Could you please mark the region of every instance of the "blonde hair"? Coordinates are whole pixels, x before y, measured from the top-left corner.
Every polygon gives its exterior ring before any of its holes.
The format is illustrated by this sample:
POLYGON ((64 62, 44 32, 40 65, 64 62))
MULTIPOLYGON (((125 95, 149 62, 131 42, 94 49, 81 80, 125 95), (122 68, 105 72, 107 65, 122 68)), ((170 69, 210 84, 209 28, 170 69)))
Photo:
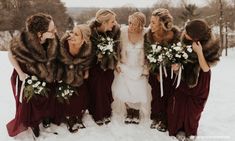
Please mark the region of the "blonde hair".
POLYGON ((111 16, 116 16, 116 14, 112 11, 108 9, 101 9, 96 12, 95 21, 96 21, 101 24, 101 23, 105 22, 108 22, 110 20, 111 16))
POLYGON ((159 17, 159 20, 164 30, 168 31, 172 29, 173 25, 173 18, 169 11, 170 10, 168 10, 164 8, 159 8, 157 9, 152 12, 152 16, 159 17))
POLYGON ((86 43, 89 42, 91 34, 91 31, 88 25, 84 24, 79 24, 81 25, 76 25, 74 28, 80 29, 81 33, 83 38, 86 43))
POLYGON ((137 12, 133 13, 133 14, 129 16, 129 20, 136 19, 138 23, 137 23, 140 28, 144 27, 146 23, 146 16, 141 12, 137 12))

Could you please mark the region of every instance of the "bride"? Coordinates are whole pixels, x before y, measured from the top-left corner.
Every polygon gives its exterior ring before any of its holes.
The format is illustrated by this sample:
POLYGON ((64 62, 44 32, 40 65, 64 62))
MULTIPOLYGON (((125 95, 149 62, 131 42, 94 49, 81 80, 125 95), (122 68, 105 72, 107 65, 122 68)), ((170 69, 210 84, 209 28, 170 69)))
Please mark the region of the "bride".
POLYGON ((128 21, 130 26, 121 26, 121 34, 120 38, 121 42, 121 56, 116 70, 115 77, 112 87, 113 93, 113 97, 120 101, 124 103, 127 114, 125 119, 125 123, 128 124, 132 123, 133 124, 139 124, 140 118, 140 109, 147 103, 148 83, 146 76, 148 74, 147 67, 145 67, 144 48, 144 35, 145 33, 144 26, 146 22, 146 18, 144 14, 140 12, 135 12, 134 14, 130 15, 128 21))

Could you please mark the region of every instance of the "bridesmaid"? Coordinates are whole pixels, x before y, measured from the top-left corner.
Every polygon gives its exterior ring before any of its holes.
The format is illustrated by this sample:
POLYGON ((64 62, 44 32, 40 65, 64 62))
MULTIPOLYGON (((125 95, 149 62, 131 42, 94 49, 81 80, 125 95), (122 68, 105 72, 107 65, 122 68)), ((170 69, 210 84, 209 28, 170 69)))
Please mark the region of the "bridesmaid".
MULTIPOLYGON (((178 140, 182 140, 193 141, 196 137, 199 124, 199 121, 209 95, 211 75, 211 71, 210 67, 219 61, 220 53, 220 49, 219 42, 214 36, 211 32, 210 28, 206 22, 202 20, 191 20, 186 26, 184 31, 182 35, 182 42, 185 44, 192 45, 194 56, 189 56, 192 62, 185 64, 182 74, 182 80, 178 88, 176 90, 174 85, 172 86, 174 89, 172 92, 168 102, 168 128, 170 136, 176 136, 178 140)), ((173 64, 173 68, 177 71, 179 66, 173 64)))
MULTIPOLYGON (((11 62, 15 68, 11 78, 11 81, 16 102, 16 114, 15 118, 7 124, 8 132, 10 136, 15 136, 20 132, 27 129, 29 126, 33 131, 34 134, 37 138, 40 134, 39 125, 45 118, 54 118, 55 104, 56 100, 54 94, 54 84, 56 73, 56 62, 57 52, 59 45, 59 40, 56 34, 56 28, 53 20, 51 16, 43 13, 39 13, 31 16, 27 19, 26 23, 26 27, 21 33, 19 38, 13 39, 9 53, 9 57, 11 62), (31 81, 37 81, 37 84, 26 87, 26 84, 29 85, 33 82, 31 81), (40 93, 43 87, 46 87, 44 93, 40 93), (25 84, 22 87, 22 83, 25 84)), ((48 127, 50 123, 44 122, 43 126, 48 127)))
MULTIPOLYGON (((168 46, 179 41, 180 35, 180 33, 177 27, 173 25, 173 18, 168 10, 163 8, 160 8, 153 11, 152 14, 150 21, 150 29, 147 34, 146 32, 145 39, 145 43, 148 44, 156 44, 162 46, 168 46)), ((168 82, 171 81, 168 76, 168 78, 163 78, 164 90, 164 94, 161 98, 160 85, 159 79, 160 80, 159 72, 151 72, 150 70, 149 81, 152 89, 151 92, 152 96, 151 109, 151 118, 153 121, 150 127, 150 128, 160 130, 158 131, 166 132, 167 130, 167 116, 166 112, 168 96, 169 91, 171 88, 168 82)))
POLYGON ((95 121, 99 125, 107 124, 110 123, 112 110, 111 109, 111 104, 113 100, 111 89, 111 87, 114 77, 113 71, 116 66, 117 62, 117 58, 118 42, 120 34, 120 29, 116 22, 115 18, 116 14, 112 11, 107 9, 102 9, 96 12, 95 20, 91 22, 90 26, 92 34, 91 37, 92 44, 94 57, 92 62, 92 66, 90 70, 90 75, 88 79, 89 97, 90 97, 89 104, 89 111, 95 121), (102 50, 106 50, 103 53, 102 50))
POLYGON ((65 84, 71 88, 69 89, 75 92, 71 92, 66 102, 61 95, 57 97, 62 99, 64 103, 62 106, 63 111, 62 115, 57 116, 65 117, 67 122, 69 132, 76 132, 80 128, 86 128, 82 122, 82 118, 84 113, 87 108, 88 102, 88 95, 87 84, 86 80, 89 74, 89 69, 91 61, 92 49, 90 38, 91 33, 88 25, 76 25, 70 33, 66 33, 61 40, 61 45, 58 58, 61 63, 58 72, 57 78, 59 82, 57 88, 58 89, 61 84, 65 84))

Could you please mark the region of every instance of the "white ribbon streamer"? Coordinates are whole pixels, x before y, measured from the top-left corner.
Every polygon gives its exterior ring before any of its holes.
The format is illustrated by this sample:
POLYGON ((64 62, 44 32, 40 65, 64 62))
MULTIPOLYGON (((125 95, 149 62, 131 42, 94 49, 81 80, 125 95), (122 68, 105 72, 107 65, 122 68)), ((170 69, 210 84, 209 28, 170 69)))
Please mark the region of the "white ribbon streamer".
POLYGON ((164 64, 163 68, 165 76, 166 77, 167 77, 167 73, 165 65, 164 64))
POLYGON ((23 92, 25 85, 25 79, 22 83, 20 93, 20 95, 19 100, 21 104, 22 102, 22 98, 23 100, 22 96, 23 98, 23 92))
POLYGON ((173 79, 173 75, 174 71, 173 73, 173 68, 171 66, 171 79, 173 79))
POLYGON ((163 97, 163 84, 162 71, 162 65, 161 63, 159 67, 160 79, 160 85, 161 97, 163 97))
POLYGON ((177 80, 177 81, 176 87, 177 89, 180 84, 182 72, 182 66, 180 66, 177 80))

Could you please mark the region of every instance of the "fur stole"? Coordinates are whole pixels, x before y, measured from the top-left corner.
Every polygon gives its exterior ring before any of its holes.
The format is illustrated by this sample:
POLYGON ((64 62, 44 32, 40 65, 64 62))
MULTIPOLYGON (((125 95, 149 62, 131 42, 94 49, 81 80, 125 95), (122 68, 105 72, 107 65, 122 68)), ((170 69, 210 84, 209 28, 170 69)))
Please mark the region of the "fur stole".
POLYGON ((31 33, 24 31, 20 34, 20 35, 12 40, 11 43, 10 51, 12 52, 14 58, 18 61, 21 66, 26 66, 26 68, 22 68, 24 72, 30 75, 35 75, 44 80, 48 82, 53 82, 55 74, 56 68, 55 60, 57 56, 57 51, 59 44, 59 40, 57 35, 55 39, 47 39, 45 45, 40 44, 40 43, 37 36, 31 33))
POLYGON ((92 48, 91 43, 90 41, 86 42, 82 45, 80 50, 79 52, 76 56, 72 56, 69 52, 68 41, 69 34, 67 32, 61 39, 59 53, 58 58, 60 62, 60 64, 58 68, 58 72, 57 77, 58 80, 62 80, 68 84, 72 85, 73 86, 80 86, 83 82, 83 70, 89 70, 92 59, 92 48))
POLYGON ((120 35, 120 29, 119 25, 117 25, 113 27, 112 31, 108 31, 104 33, 100 32, 98 32, 96 27, 92 26, 91 27, 91 33, 92 31, 91 38, 93 50, 93 54, 94 58, 92 62, 93 65, 97 64, 101 65, 99 66, 104 70, 110 69, 114 70, 117 64, 118 58, 120 56, 119 52, 120 53, 119 41, 120 35), (101 37, 100 36, 104 37, 104 38, 108 37, 112 38, 115 42, 113 49, 114 49, 114 53, 116 54, 116 57, 112 56, 104 55, 98 62, 97 51, 97 47, 98 43, 97 39, 101 37))
MULTIPOLYGON (((191 88, 196 86, 198 82, 199 72, 201 71, 197 56, 196 54, 193 56, 191 56, 190 61, 191 59, 193 63, 188 63, 184 65, 184 67, 182 75, 182 80, 187 83, 187 85, 191 88)), ((202 43, 203 53, 205 58, 209 66, 211 67, 215 66, 220 59, 221 53, 220 55, 220 51, 219 40, 215 39, 215 38, 213 35, 212 38, 208 40, 208 41, 203 44, 202 43)))
MULTIPOLYGON (((173 32, 173 38, 166 38, 162 41, 163 42, 159 44, 163 45, 176 43, 180 41, 180 34, 181 34, 179 29, 177 28, 179 27, 173 26, 174 27, 170 30, 173 32)), ((151 29, 149 29, 147 33, 146 33, 144 38, 144 42, 150 44, 155 44, 156 42, 153 38, 151 29)))

